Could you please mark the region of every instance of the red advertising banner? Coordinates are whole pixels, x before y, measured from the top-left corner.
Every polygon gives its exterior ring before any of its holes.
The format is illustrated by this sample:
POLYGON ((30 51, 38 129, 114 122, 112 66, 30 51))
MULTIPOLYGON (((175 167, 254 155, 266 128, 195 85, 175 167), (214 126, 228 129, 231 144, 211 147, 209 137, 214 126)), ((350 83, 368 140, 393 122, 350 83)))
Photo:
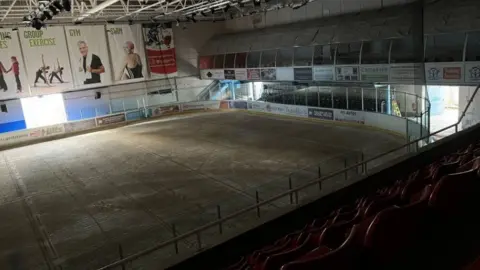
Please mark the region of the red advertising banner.
POLYGON ((159 26, 152 26, 149 28, 144 28, 144 36, 147 60, 148 60, 148 64, 152 77, 165 77, 165 75, 176 76, 177 74, 176 54, 172 28, 163 28, 159 26))

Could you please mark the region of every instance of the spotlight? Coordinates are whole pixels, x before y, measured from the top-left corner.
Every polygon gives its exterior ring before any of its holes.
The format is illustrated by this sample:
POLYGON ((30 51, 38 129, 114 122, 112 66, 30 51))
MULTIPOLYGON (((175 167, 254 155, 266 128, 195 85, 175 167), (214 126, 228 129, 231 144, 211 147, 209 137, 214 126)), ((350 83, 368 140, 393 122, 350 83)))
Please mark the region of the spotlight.
POLYGON ((180 21, 177 17, 176 22, 176 26, 179 27, 180 25, 180 21))
POLYGON ((32 22, 32 27, 36 29, 36 30, 40 30, 42 28, 43 24, 40 20, 41 19, 35 18, 33 18, 31 24, 32 22))
POLYGON ((203 11, 200 12, 202 16, 206 17, 207 16, 205 12, 203 11))
POLYGON ((71 4, 70 0, 62 0, 62 4, 65 10, 65 11, 70 12, 71 10, 71 4))
POLYGON ((261 4, 260 0, 253 0, 254 7, 255 6, 260 6, 261 4))
POLYGON ((55 1, 51 4, 54 6, 60 11, 62 11, 64 8, 60 2, 59 1, 55 1))
POLYGON ((57 15, 59 12, 56 7, 52 6, 54 5, 49 5, 48 7, 52 13, 53 15, 57 15))
POLYGON ((224 9, 224 12, 227 12, 230 8, 230 4, 227 4, 224 9))
POLYGON ((241 0, 239 3, 239 5, 242 9, 245 5, 241 0))
POLYGON ((128 20, 129 25, 133 25, 133 20, 129 19, 131 20, 128 20))
POLYGON ((49 11, 45 10, 44 12, 43 10, 43 16, 45 16, 47 20, 52 20, 53 16, 51 15, 49 11))

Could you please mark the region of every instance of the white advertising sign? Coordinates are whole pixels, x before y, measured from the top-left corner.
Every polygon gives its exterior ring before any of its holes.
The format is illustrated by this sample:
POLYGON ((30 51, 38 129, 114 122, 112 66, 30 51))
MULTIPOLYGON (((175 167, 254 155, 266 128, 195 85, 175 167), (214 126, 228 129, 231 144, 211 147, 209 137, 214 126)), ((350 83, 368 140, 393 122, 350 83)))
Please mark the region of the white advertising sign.
POLYGON ((235 79, 238 80, 247 80, 247 70, 245 69, 236 69, 235 72, 235 79))
POLYGON ((221 80, 225 79, 224 69, 209 69, 207 70, 201 70, 201 78, 204 79, 214 79, 221 80))
POLYGON ((313 79, 316 81, 333 81, 334 79, 334 69, 333 67, 323 66, 316 66, 314 67, 313 68, 313 79))
POLYGON ((69 49, 71 66, 72 66, 73 79, 75 86, 82 86, 86 85, 91 86, 103 85, 112 83, 109 56, 107 47, 104 45, 106 44, 105 27, 103 26, 65 26, 65 32, 69 49))
POLYGON ((466 63, 465 66, 465 82, 470 83, 468 82, 473 82, 477 83, 480 82, 480 62, 473 62, 469 63, 466 63))
POLYGON ((341 67, 337 66, 336 69, 336 80, 339 81, 357 81, 360 79, 359 76, 359 70, 357 66, 345 66, 341 67))
POLYGON ((267 103, 262 102, 250 101, 248 103, 248 110, 261 111, 266 111, 266 107, 267 103))
POLYGON ((390 65, 390 79, 388 79, 392 82, 398 82, 413 83, 417 81, 422 80, 423 74, 423 72, 421 68, 421 65, 417 64, 394 64, 390 65))
POLYGON ((360 66, 360 71, 361 79, 362 81, 375 82, 388 82, 389 78, 389 66, 385 65, 364 65, 360 66))
POLYGON ((137 24, 133 25, 116 25, 108 24, 106 28, 111 56, 114 81, 140 81, 147 77, 147 65, 145 62, 145 51, 143 43, 142 29, 140 25, 137 24))
POLYGON ((335 121, 352 122, 362 124, 366 123, 365 122, 365 113, 361 111, 340 110, 339 110, 335 110, 334 115, 334 117, 335 121))
POLYGON ((462 63, 425 63, 425 74, 427 83, 459 83, 464 81, 464 68, 462 63))
POLYGON ((41 30, 36 30, 30 27, 20 28, 19 32, 28 78, 32 95, 39 95, 60 92, 73 88, 71 71, 64 29, 63 27, 52 26, 41 30))
POLYGON ((0 136, 0 145, 5 145, 9 144, 22 142, 34 139, 39 138, 57 135, 65 133, 65 128, 63 124, 54 125, 39 128, 29 129, 19 131, 11 132, 1 135, 0 136))
POLYGON ((294 72, 293 68, 289 67, 281 67, 276 69, 276 79, 282 81, 293 81, 294 79, 294 72))
POLYGON ((0 100, 5 99, 18 98, 30 95, 28 84, 28 81, 22 56, 17 32, 5 28, 0 30, 0 100))

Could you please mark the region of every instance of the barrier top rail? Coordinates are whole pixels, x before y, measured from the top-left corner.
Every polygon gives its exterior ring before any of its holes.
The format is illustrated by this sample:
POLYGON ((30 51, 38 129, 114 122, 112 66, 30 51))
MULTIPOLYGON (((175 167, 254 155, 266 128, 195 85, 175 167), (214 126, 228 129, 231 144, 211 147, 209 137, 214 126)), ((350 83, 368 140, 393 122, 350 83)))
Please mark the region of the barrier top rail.
POLYGON ((295 194, 304 189, 311 186, 316 185, 322 182, 353 169, 357 169, 360 165, 364 168, 363 172, 367 175, 367 164, 400 150, 410 147, 412 145, 417 145, 417 149, 420 142, 427 140, 432 136, 454 127, 456 132, 458 132, 458 126, 462 121, 466 114, 477 93, 480 88, 480 83, 476 88, 468 103, 457 122, 433 133, 410 142, 404 145, 391 150, 350 166, 339 171, 332 173, 320 178, 316 178, 311 180, 307 183, 300 186, 277 195, 246 208, 233 213, 215 221, 213 221, 198 228, 159 244, 153 246, 149 248, 126 257, 108 265, 100 268, 97 270, 104 270, 111 269, 118 266, 124 266, 128 263, 162 248, 177 243, 180 241, 192 236, 197 235, 206 230, 219 225, 231 219, 263 206, 271 203, 281 198, 295 194))

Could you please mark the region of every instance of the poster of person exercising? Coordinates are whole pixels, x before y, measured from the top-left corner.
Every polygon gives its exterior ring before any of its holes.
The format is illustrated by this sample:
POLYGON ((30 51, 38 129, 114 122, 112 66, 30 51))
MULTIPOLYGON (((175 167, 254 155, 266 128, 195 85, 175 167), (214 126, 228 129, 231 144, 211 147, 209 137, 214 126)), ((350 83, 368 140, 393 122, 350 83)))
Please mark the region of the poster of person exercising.
POLYGON ((90 87, 97 85, 106 85, 111 84, 111 73, 105 31, 105 26, 101 25, 95 26, 65 26, 65 33, 67 41, 72 69, 73 82, 76 88, 90 87))
POLYGON ((144 80, 147 76, 147 68, 145 62, 145 52, 143 44, 141 25, 106 25, 110 52, 112 56, 112 65, 114 81, 135 81, 144 80))
POLYGON ((26 72, 25 71, 17 32, 11 30, 13 29, 2 28, 0 31, 0 100, 14 98, 29 96, 30 92, 27 82, 26 72))
POLYGON ((20 41, 23 51, 26 69, 28 76, 28 82, 32 95, 38 95, 55 93, 64 91, 73 88, 70 64, 68 60, 68 55, 65 34, 63 27, 53 27, 43 28, 39 31, 32 28, 20 28, 19 32, 20 36, 20 41))

